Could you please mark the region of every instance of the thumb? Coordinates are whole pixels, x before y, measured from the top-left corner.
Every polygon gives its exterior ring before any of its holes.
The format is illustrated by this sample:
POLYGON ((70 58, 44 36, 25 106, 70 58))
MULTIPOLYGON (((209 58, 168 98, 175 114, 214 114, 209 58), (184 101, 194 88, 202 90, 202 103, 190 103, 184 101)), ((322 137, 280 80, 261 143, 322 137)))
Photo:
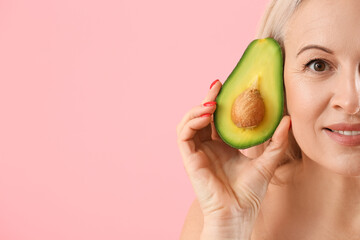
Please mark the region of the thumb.
POLYGON ((257 163, 256 165, 261 168, 262 172, 266 173, 270 176, 265 176, 270 179, 267 179, 270 181, 279 163, 283 158, 288 145, 288 133, 291 125, 291 121, 290 116, 284 116, 278 126, 271 139, 269 144, 266 148, 264 152, 259 158, 255 160, 257 163))

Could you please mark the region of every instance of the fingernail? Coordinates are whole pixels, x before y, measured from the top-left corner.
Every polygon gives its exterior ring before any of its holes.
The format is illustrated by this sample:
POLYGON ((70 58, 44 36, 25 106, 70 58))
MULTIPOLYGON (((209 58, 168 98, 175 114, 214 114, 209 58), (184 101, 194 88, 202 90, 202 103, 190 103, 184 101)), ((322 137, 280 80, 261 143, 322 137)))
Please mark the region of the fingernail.
POLYGON ((216 80, 210 85, 210 90, 216 83, 216 82, 220 81, 218 79, 216 80))
POLYGON ((290 119, 289 129, 290 131, 292 124, 291 120, 290 119))
POLYGON ((213 106, 217 103, 213 101, 210 102, 207 102, 202 105, 206 107, 208 107, 213 106))
POLYGON ((208 117, 212 114, 208 113, 204 113, 206 114, 203 114, 199 117, 208 117))

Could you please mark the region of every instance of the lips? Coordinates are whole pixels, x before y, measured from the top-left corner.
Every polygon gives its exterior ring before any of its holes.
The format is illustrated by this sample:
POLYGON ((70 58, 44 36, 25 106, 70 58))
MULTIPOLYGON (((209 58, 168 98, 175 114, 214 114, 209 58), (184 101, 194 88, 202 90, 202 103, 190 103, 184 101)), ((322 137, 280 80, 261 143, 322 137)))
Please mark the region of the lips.
POLYGON ((360 131, 340 131, 342 130, 337 131, 329 129, 330 131, 341 134, 342 135, 352 136, 359 135, 360 133, 360 131))
POLYGON ((336 124, 330 125, 324 128, 324 129, 326 133, 332 140, 341 145, 348 146, 355 146, 360 145, 360 124, 356 124, 338 123, 340 124, 336 124))

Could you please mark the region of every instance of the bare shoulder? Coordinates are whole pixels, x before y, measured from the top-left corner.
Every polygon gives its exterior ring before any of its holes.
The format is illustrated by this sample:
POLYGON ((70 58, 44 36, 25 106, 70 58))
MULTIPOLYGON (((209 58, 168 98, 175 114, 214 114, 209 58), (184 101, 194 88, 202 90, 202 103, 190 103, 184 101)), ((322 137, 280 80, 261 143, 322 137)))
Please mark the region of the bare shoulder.
POLYGON ((195 199, 190 207, 183 226, 180 238, 180 240, 198 240, 200 239, 200 235, 203 227, 203 215, 198 201, 195 199))

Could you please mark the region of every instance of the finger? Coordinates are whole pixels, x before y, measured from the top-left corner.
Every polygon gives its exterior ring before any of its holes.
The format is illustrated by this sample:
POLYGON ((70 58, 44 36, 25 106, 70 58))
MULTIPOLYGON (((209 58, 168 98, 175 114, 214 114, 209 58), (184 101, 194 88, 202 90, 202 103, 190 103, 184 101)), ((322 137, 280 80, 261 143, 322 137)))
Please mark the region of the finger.
POLYGON ((195 152, 195 145, 193 139, 193 138, 198 131, 204 128, 210 123, 211 119, 211 115, 209 113, 202 116, 193 119, 186 123, 180 134, 178 138, 178 143, 179 147, 182 151, 185 156, 194 152, 195 152))
POLYGON ((267 141, 261 144, 257 145, 256 146, 245 149, 241 149, 240 152, 248 158, 250 159, 254 159, 257 158, 263 154, 270 141, 271 140, 267 140, 267 141))
MULTIPOLYGON (((213 102, 215 103, 216 97, 218 93, 221 88, 221 83, 218 79, 211 84, 210 89, 207 95, 203 101, 202 102, 202 106, 207 103, 210 102, 210 103, 213 102)), ((184 117, 178 125, 177 128, 177 133, 179 136, 179 133, 187 122, 192 119, 201 115, 196 114, 196 109, 193 109, 184 116, 184 117)))
POLYGON ((208 113, 212 114, 215 111, 216 107, 216 102, 208 102, 201 105, 199 105, 191 109, 184 117, 178 125, 177 128, 177 133, 179 137, 180 133, 187 122, 188 122, 192 119, 196 118, 204 114, 208 113))
POLYGON ((215 127, 215 125, 212 119, 211 124, 211 132, 212 130, 211 138, 214 140, 222 140, 217 131, 215 127))
POLYGON ((284 116, 271 139, 269 144, 262 155, 258 159, 254 160, 254 163, 257 167, 260 172, 262 172, 267 181, 270 181, 279 163, 283 159, 288 143, 288 134, 290 126, 291 121, 289 116, 284 116))
POLYGON ((184 127, 180 133, 179 138, 180 141, 187 141, 192 139, 198 131, 206 127, 210 123, 211 119, 211 115, 208 113, 205 114, 199 117, 193 119, 186 123, 184 127))
MULTIPOLYGON (((211 84, 210 91, 209 91, 206 97, 203 101, 204 102, 211 101, 216 102, 216 98, 222 86, 222 83, 218 80, 211 84)), ((218 133, 215 127, 214 120, 213 122, 213 117, 212 115, 211 126, 211 138, 214 140, 221 140, 221 138, 218 133)))
POLYGON ((216 80, 215 83, 212 84, 210 90, 209 90, 207 95, 203 101, 203 103, 212 101, 216 101, 216 98, 222 86, 222 83, 218 80, 216 80))

